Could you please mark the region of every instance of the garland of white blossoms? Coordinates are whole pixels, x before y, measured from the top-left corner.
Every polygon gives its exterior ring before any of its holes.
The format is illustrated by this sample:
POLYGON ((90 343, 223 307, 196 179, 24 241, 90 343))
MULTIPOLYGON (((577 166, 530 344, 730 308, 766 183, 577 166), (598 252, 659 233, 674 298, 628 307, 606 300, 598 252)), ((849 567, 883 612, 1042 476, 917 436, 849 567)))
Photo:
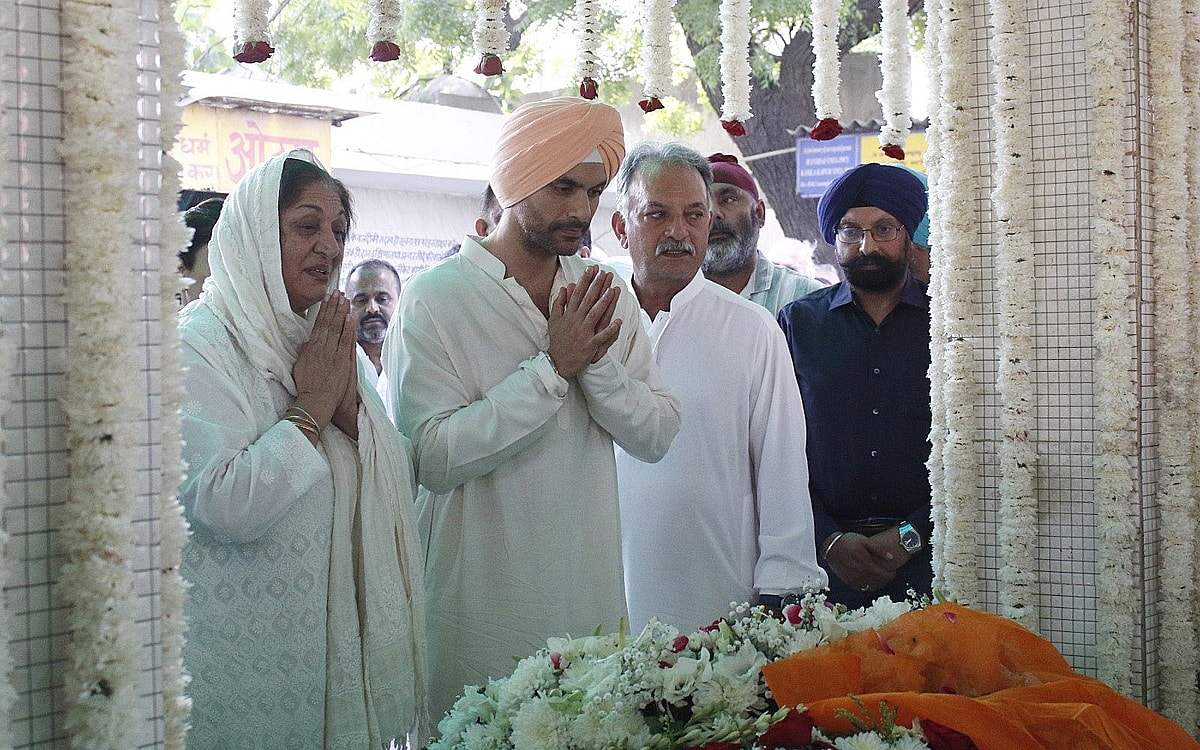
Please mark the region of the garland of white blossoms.
POLYGON ((641 55, 641 70, 644 81, 643 85, 644 99, 638 103, 646 113, 662 108, 662 100, 670 93, 672 81, 671 49, 672 11, 674 0, 643 0, 643 31, 641 55))
POLYGON ((157 513, 159 574, 160 643, 162 670, 163 750, 184 750, 191 704, 185 692, 187 678, 182 657, 186 628, 184 609, 186 586, 179 569, 188 529, 176 494, 183 477, 180 405, 184 396, 179 338, 176 325, 177 297, 184 285, 177 269, 176 254, 190 243, 189 232, 175 208, 181 185, 179 164, 171 155, 171 149, 182 126, 179 105, 184 93, 180 77, 184 59, 184 41, 174 20, 173 0, 159 0, 159 36, 161 93, 160 138, 162 153, 159 248, 160 333, 161 463, 157 513))
POLYGON ((240 62, 250 63, 261 62, 269 57, 275 50, 270 44, 269 21, 268 15, 270 0, 234 0, 233 13, 234 59, 240 62))
POLYGON ((842 115, 840 96, 840 60, 837 40, 840 23, 840 15, 842 4, 840 0, 811 0, 812 49, 814 57, 812 90, 815 113, 818 122, 814 129, 814 139, 826 141, 841 133, 839 121, 842 115))
POLYGON ((63 406, 67 421, 69 499, 62 519, 61 544, 65 559, 58 582, 62 597, 71 606, 68 626, 70 661, 63 675, 63 694, 68 700, 65 722, 73 747, 94 750, 125 750, 134 746, 139 724, 139 644, 134 621, 132 502, 138 485, 134 420, 141 411, 132 391, 136 376, 133 308, 138 301, 130 268, 134 256, 132 230, 138 224, 132 198, 138 191, 137 120, 138 86, 136 72, 139 24, 135 4, 119 0, 64 0, 61 18, 68 46, 62 73, 64 164, 66 235, 66 298, 71 299, 63 406))
POLYGON ((997 388, 1000 410, 998 546, 1000 550, 999 591, 1000 613, 1036 632, 1038 624, 1037 538, 1037 500, 1035 486, 1037 451, 1032 439, 1036 426, 1032 370, 1034 351, 1032 336, 1035 297, 1030 166, 1032 144, 1029 136, 1030 72, 1027 54, 1026 0, 990 0, 993 31, 991 51, 995 89, 992 112, 996 165, 991 196, 994 214, 999 227, 995 265, 999 303, 997 388))
POLYGON ((1182 97, 1183 17, 1180 0, 1157 0, 1150 5, 1150 91, 1155 110, 1154 158, 1160 168, 1153 171, 1152 186, 1155 232, 1153 247, 1157 353, 1155 369, 1158 384, 1160 477, 1158 483, 1162 541, 1160 579, 1163 599, 1159 658, 1165 702, 1164 713, 1184 727, 1197 727, 1196 676, 1200 670, 1193 613, 1196 588, 1194 564, 1197 517, 1192 472, 1192 452, 1197 436, 1191 421, 1195 358, 1190 293, 1194 283, 1187 240, 1190 230, 1187 170, 1179 168, 1179 160, 1187 151, 1187 118, 1191 116, 1182 97))
POLYGON ((908 32, 907 0, 881 0, 880 61, 882 84, 876 96, 881 105, 884 122, 880 135, 880 146, 886 155, 901 161, 905 158, 904 150, 911 127, 910 109, 910 58, 908 32))
MULTIPOLYGON (((945 283, 945 261, 942 255, 941 233, 944 214, 940 176, 940 121, 941 101, 939 96, 930 96, 925 163, 928 182, 928 213, 930 220, 930 345, 931 362, 929 372, 931 408, 930 456, 926 464, 930 476, 933 531, 930 543, 936 589, 944 590, 944 530, 946 522, 945 486, 942 459, 945 443, 944 350, 940 343, 944 338, 942 302, 945 283)), ((926 66, 929 91, 941 92, 940 66, 941 22, 940 0, 926 0, 926 49, 930 63, 926 66)))
POLYGON ((580 96, 589 99, 595 99, 598 94, 598 83, 600 67, 596 50, 600 42, 598 30, 598 3, 594 0, 575 0, 575 31, 577 47, 576 76, 580 83, 580 96))
POLYGON ((741 135, 745 133, 744 125, 752 116, 750 101, 750 0, 721 0, 719 15, 721 30, 720 41, 721 45, 720 62, 723 102, 721 113, 722 126, 732 135, 741 135))
POLYGON ((398 59, 400 51, 397 42, 399 35, 399 29, 402 18, 402 8, 400 0, 368 0, 368 25, 366 35, 368 41, 372 44, 371 59, 377 62, 383 62, 398 59))
MULTIPOLYGON (((8 609, 0 599, 0 750, 10 750, 13 746, 11 718, 17 695, 11 681, 14 666, 10 645, 12 619, 8 609)), ((15 353, 12 340, 2 318, 0 318, 0 416, 17 400, 12 390, 12 369, 15 353)), ((13 185, 18 184, 10 164, 8 151, 9 131, 6 110, 0 106, 0 185, 13 185)), ((12 193, 3 190, 0 194, 0 258, 6 254, 5 239, 8 235, 8 223, 6 216, 11 207, 12 193)), ((0 528, 0 589, 13 580, 9 563, 8 550, 9 534, 0 528)), ((0 438, 0 511, 8 505, 4 479, 7 449, 4 441, 0 438)), ((9 5, 0 12, 0 28, 12 28, 13 5, 9 5)), ((0 282, 4 273, 0 270, 0 282)))
POLYGON ((942 583, 946 594, 969 606, 980 592, 976 564, 975 526, 980 513, 978 493, 978 462, 974 447, 976 435, 974 408, 979 398, 979 388, 974 376, 975 346, 980 337, 974 305, 979 289, 972 266, 972 250, 980 233, 974 205, 979 189, 972 146, 974 121, 969 109, 975 69, 971 45, 963 42, 973 37, 971 8, 962 6, 962 0, 947 0, 939 6, 939 57, 941 84, 939 182, 944 188, 940 200, 939 264, 946 275, 938 287, 943 299, 941 338, 930 345, 941 348, 942 372, 933 375, 943 379, 942 395, 944 442, 941 456, 944 491, 942 583))
POLYGON ((498 75, 504 70, 500 64, 500 55, 507 50, 510 35, 504 23, 504 13, 507 0, 476 0, 476 18, 473 33, 474 48, 480 59, 475 72, 487 75, 498 75))
POLYGON ((1130 695, 1135 618, 1129 606, 1129 592, 1135 590, 1134 559, 1137 548, 1135 488, 1131 462, 1138 452, 1136 425, 1138 402, 1135 375, 1137 364, 1136 340, 1131 329, 1131 306, 1136 293, 1130 274, 1131 248, 1123 223, 1125 206, 1122 132, 1125 125, 1125 78, 1128 62, 1119 53, 1129 48, 1126 21, 1127 3, 1123 0, 1094 0, 1086 28, 1091 131, 1091 215, 1096 315, 1094 339, 1093 386, 1096 400, 1093 468, 1097 522, 1097 574, 1097 676, 1118 691, 1130 695))

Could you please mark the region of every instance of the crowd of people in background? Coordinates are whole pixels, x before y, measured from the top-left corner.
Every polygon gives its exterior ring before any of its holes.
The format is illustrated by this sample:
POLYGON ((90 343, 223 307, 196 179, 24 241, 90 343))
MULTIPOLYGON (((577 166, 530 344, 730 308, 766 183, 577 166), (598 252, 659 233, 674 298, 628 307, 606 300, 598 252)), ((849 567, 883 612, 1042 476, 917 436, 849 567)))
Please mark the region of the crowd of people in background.
POLYGON ((877 597, 931 593, 929 454, 928 241, 925 186, 919 174, 891 165, 860 164, 833 183, 819 202, 819 223, 845 278, 831 286, 769 261, 758 244, 767 212, 752 174, 731 155, 703 155, 683 144, 640 144, 627 152, 619 113, 609 105, 574 97, 522 105, 503 124, 474 230, 443 261, 405 280, 382 258, 358 263, 338 288, 353 213, 350 193, 303 149, 275 157, 249 172, 225 201, 200 204, 185 215, 196 234, 180 268, 192 280, 179 315, 187 394, 182 413, 188 472, 179 494, 192 529, 182 569, 189 581, 187 662, 193 711, 189 747, 381 747, 427 737, 466 685, 483 685, 553 637, 644 626, 652 617, 688 632, 726 614, 731 603, 750 602, 776 615, 808 592, 827 591, 830 601, 857 608, 877 597), (609 266, 589 258, 591 222, 609 185, 618 193, 611 228, 629 260, 609 266))

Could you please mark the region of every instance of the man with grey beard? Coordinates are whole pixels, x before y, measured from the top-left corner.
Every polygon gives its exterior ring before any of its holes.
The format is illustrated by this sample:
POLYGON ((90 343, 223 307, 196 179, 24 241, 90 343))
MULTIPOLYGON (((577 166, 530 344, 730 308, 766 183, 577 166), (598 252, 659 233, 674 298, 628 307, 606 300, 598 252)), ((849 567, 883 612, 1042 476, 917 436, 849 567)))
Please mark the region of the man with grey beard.
POLYGON ((369 379, 379 392, 384 392, 378 382, 385 377, 382 371, 381 359, 382 345, 400 294, 401 282, 398 273, 392 265, 381 259, 369 259, 356 265, 347 276, 346 295, 350 301, 358 345, 358 356, 369 379))
POLYGON ((706 278, 729 289, 777 314, 784 305, 824 286, 821 282, 770 261, 758 250, 759 233, 765 221, 765 203, 761 200, 755 180, 734 156, 718 153, 707 157, 713 169, 713 182, 710 188, 713 221, 702 271, 706 278))

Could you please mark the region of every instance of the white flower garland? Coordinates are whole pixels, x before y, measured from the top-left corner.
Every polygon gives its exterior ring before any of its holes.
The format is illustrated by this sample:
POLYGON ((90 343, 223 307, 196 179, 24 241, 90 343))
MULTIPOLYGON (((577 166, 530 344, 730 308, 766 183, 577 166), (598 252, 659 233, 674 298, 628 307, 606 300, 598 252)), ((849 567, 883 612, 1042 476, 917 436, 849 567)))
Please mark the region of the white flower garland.
POLYGON ((880 146, 887 155, 902 161, 904 157, 904 150, 911 127, 910 109, 910 58, 908 34, 907 0, 881 0, 881 41, 880 64, 882 76, 882 88, 875 94, 882 107, 884 123, 880 135, 880 146))
POLYGON ((497 75, 503 71, 499 64, 499 56, 507 50, 510 35, 504 23, 504 13, 507 0, 476 0, 476 20, 473 32, 473 41, 476 53, 480 56, 480 62, 475 71, 487 75, 497 75), (494 60, 493 67, 489 67, 489 62, 494 60))
POLYGON ((840 60, 837 40, 840 24, 840 14, 842 3, 838 0, 811 0, 812 48, 814 56, 813 72, 814 76, 812 92, 816 117, 818 121, 831 119, 836 121, 842 117, 842 107, 840 99, 840 60))
POLYGON ((66 382, 62 402, 67 419, 69 494, 60 539, 65 561, 60 574, 60 590, 69 604, 70 662, 63 675, 63 695, 69 699, 65 721, 73 746, 104 750, 126 750, 133 746, 142 720, 138 710, 141 668, 131 557, 133 551, 132 504, 137 485, 137 449, 133 421, 145 411, 134 395, 137 344, 130 335, 137 301, 130 269, 133 229, 138 223, 132 197, 138 193, 139 161, 137 143, 138 84, 130 69, 137 57, 139 26, 135 4, 119 1, 65 0, 61 17, 69 48, 62 71, 63 141, 71 150, 64 160, 66 235, 66 297, 72 300, 66 361, 66 382))
MULTIPOLYGON (((925 167, 927 171, 930 227, 930 345, 931 361, 929 373, 931 408, 930 456, 926 464, 930 476, 933 531, 930 541, 935 590, 946 590, 944 567, 946 512, 945 485, 942 461, 945 445, 944 352, 941 343, 945 337, 942 304, 945 282, 945 260, 942 256, 941 229, 945 212, 940 201, 944 192, 940 187, 940 96, 931 96, 929 104, 929 125, 926 132, 927 144, 925 167)), ((941 20, 940 0, 926 0, 926 48, 929 61, 927 69, 929 91, 941 92, 940 68, 941 20)))
POLYGON ((750 101, 750 0, 721 0, 719 15, 721 30, 720 40, 721 44, 720 62, 723 102, 721 116, 725 129, 733 135, 744 135, 744 125, 752 116, 750 101))
POLYGON ((160 425, 161 437, 160 491, 157 500, 160 623, 159 627, 162 670, 163 750, 184 750, 191 704, 185 690, 188 679, 182 657, 186 631, 184 611, 186 584, 180 573, 180 564, 188 530, 176 492, 184 477, 180 409, 184 394, 179 338, 176 326, 177 296, 184 285, 176 263, 177 251, 187 248, 190 233, 175 208, 181 185, 181 167, 171 155, 171 149, 182 126, 180 105, 184 92, 180 79, 184 58, 184 41, 174 20, 173 0, 159 0, 159 34, 161 97, 160 134, 162 161, 160 193, 159 270, 160 311, 160 362, 159 379, 161 394, 160 425))
POLYGON ((399 35, 399 29, 403 14, 400 0, 369 0, 368 7, 369 18, 366 36, 372 46, 371 59, 377 62, 384 62, 397 59, 400 51, 397 42, 399 35))
POLYGON ((961 0, 947 0, 939 6, 939 60, 941 81, 939 183, 954 188, 942 191, 940 199, 939 264, 945 275, 939 290, 942 295, 942 339, 930 344, 941 348, 942 372, 933 375, 943 379, 944 437, 942 456, 944 543, 942 571, 947 594, 970 606, 980 591, 976 565, 975 527, 981 510, 978 495, 978 462, 974 447, 976 435, 974 408, 979 398, 979 387, 974 377, 975 345, 980 338, 974 306, 979 289, 972 266, 972 250, 979 232, 974 203, 980 187, 973 167, 972 134, 973 120, 968 104, 974 92, 971 47, 963 41, 972 37, 970 8, 961 6, 961 0))
POLYGON ((672 10, 675 0, 643 0, 643 32, 641 56, 641 68, 644 81, 643 89, 645 97, 640 103, 644 111, 649 112, 662 107, 661 100, 671 92, 672 76, 671 53, 672 10))
POLYGON ((1031 222, 1033 213, 1030 178, 1031 140, 1029 136, 1030 104, 1030 73, 1027 50, 1026 0, 990 0, 990 10, 994 32, 991 42, 995 91, 992 112, 996 165, 991 199, 996 220, 1000 228, 995 263, 999 304, 997 389, 1000 405, 999 486, 998 541, 1001 563, 999 574, 1000 613, 1036 632, 1039 620, 1037 567, 1038 507, 1035 484, 1038 455, 1032 439, 1036 426, 1032 365, 1034 356, 1032 335, 1035 308, 1034 253, 1031 222))
POLYGON ((1197 726, 1196 677, 1200 667, 1196 645, 1196 624, 1193 615, 1195 589, 1196 500, 1193 489, 1192 448, 1197 437, 1191 421, 1194 363, 1190 296, 1192 267, 1187 242, 1190 230, 1187 196, 1187 171, 1176 166, 1187 150, 1187 119, 1192 116, 1181 96, 1184 22, 1180 0, 1158 0, 1150 5, 1150 91, 1155 110, 1154 162, 1173 167, 1153 170, 1152 203, 1155 218, 1154 259, 1154 285, 1157 310, 1155 333, 1157 348, 1155 370, 1158 380, 1160 477, 1158 482, 1162 540, 1160 584, 1163 599, 1159 659, 1164 697, 1164 713, 1185 728, 1197 726))
POLYGON ((270 45, 269 21, 268 14, 270 0, 234 0, 233 15, 234 59, 246 63, 260 62, 268 58, 274 50, 270 45))
POLYGON ((596 50, 600 42, 597 25, 598 21, 598 5, 596 0, 575 0, 575 30, 577 47, 576 76, 580 83, 580 95, 585 98, 595 99, 597 95, 600 66, 596 50))
POLYGON ((1135 484, 1131 463, 1138 452, 1136 425, 1138 401, 1134 372, 1137 366, 1136 340, 1130 324, 1132 302, 1136 294, 1130 275, 1130 247, 1123 221, 1125 206, 1122 132, 1125 125, 1125 76, 1127 63, 1119 54, 1129 46, 1126 25, 1127 4, 1122 0, 1095 0, 1088 16, 1085 36, 1091 96, 1091 185, 1092 245, 1095 262, 1096 323, 1094 329, 1095 446, 1093 464, 1098 539, 1105 541, 1097 546, 1097 676, 1116 690, 1130 695, 1135 618, 1129 607, 1129 592, 1135 589, 1135 560, 1137 544, 1135 484))

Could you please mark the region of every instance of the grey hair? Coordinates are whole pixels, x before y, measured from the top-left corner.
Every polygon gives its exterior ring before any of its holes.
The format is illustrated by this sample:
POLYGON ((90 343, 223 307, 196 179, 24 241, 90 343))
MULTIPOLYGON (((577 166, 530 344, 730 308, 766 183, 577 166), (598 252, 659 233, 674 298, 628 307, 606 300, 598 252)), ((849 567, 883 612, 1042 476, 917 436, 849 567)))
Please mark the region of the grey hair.
POLYGON ((663 143, 644 142, 636 146, 627 153, 620 167, 616 177, 618 213, 629 215, 635 196, 631 195, 630 188, 638 176, 653 177, 666 169, 676 167, 693 168, 701 175, 707 192, 712 183, 713 177, 711 166, 706 157, 688 146, 677 142, 663 143))

